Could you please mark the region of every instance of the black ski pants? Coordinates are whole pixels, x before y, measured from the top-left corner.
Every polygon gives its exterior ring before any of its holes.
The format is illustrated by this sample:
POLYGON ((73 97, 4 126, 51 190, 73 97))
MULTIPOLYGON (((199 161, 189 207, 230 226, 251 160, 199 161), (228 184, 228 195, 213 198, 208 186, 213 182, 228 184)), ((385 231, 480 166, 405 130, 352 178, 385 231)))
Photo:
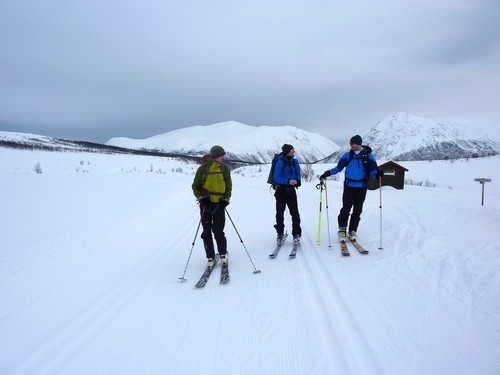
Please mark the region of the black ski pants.
POLYGON ((274 226, 276 230, 278 235, 284 234, 284 212, 287 206, 288 207, 292 220, 292 236, 301 236, 300 216, 298 208, 296 189, 294 188, 289 189, 286 187, 279 186, 276 190, 274 195, 276 199, 276 225, 274 226))
POLYGON ((357 231, 358 226, 360 221, 360 217, 363 209, 363 205, 366 197, 367 192, 367 188, 355 188, 347 186, 344 186, 343 194, 342 198, 343 206, 340 211, 338 218, 338 226, 342 228, 348 228, 348 231, 357 231), (351 208, 353 209, 351 216, 350 214, 351 208), (349 227, 348 226, 348 221, 349 221, 349 227), (350 217, 350 222, 349 219, 349 215, 350 217))
POLYGON ((225 221, 225 210, 217 203, 210 202, 200 206, 201 214, 201 221, 203 230, 201 237, 203 241, 207 259, 208 258, 215 258, 214 240, 213 242, 212 231, 217 245, 218 252, 221 256, 227 254, 227 240, 224 233, 225 221))

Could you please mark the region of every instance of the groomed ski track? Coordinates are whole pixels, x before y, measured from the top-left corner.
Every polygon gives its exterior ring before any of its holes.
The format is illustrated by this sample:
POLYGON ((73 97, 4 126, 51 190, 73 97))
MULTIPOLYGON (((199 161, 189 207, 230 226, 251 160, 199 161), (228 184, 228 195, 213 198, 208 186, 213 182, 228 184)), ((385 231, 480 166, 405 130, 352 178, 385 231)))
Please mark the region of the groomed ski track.
MULTIPOLYGON (((363 256, 348 244, 352 256, 343 258, 336 240, 335 225, 342 185, 331 184, 329 193, 331 245, 329 249, 325 213, 321 246, 317 246, 317 191, 311 182, 298 190, 303 232, 302 244, 295 259, 289 259, 290 239, 273 261, 268 256, 274 247, 274 199, 261 181, 254 181, 235 175, 233 201, 227 208, 260 274, 253 274, 253 267, 228 218, 226 225, 232 283, 219 286, 220 262, 204 289, 193 288, 206 264, 199 235, 183 283, 179 279, 186 264, 199 217, 190 188, 192 174, 174 179, 150 178, 148 182, 130 175, 100 176, 100 195, 92 194, 95 181, 81 178, 65 181, 56 176, 31 184, 21 175, 8 181, 6 196, 23 186, 27 205, 36 204, 44 210, 66 212, 74 197, 64 198, 63 190, 80 189, 76 212, 89 205, 108 208, 97 215, 58 219, 65 232, 52 231, 26 250, 4 256, 2 266, 5 281, 2 288, 2 312, 0 373, 10 374, 304 374, 488 374, 500 366, 497 350, 499 319, 478 296, 470 295, 467 283, 483 284, 491 275, 477 275, 468 270, 461 257, 444 251, 446 240, 437 236, 434 227, 444 228, 457 245, 468 236, 460 231, 483 212, 469 206, 467 219, 448 193, 432 192, 429 197, 443 206, 443 216, 436 217, 419 209, 418 199, 411 199, 412 189, 405 196, 394 190, 383 191, 389 204, 384 209, 384 250, 379 250, 379 216, 378 193, 369 193, 358 239, 371 254, 363 256), (449 279, 449 267, 462 267, 465 280, 449 279), (43 190, 44 201, 36 199, 43 190), (35 256, 37 267, 29 266, 35 256), (18 337, 8 343, 5 337, 18 337), (17 292, 9 294, 8 285, 17 292)), ((499 248, 484 242, 473 256, 488 256, 499 248)))

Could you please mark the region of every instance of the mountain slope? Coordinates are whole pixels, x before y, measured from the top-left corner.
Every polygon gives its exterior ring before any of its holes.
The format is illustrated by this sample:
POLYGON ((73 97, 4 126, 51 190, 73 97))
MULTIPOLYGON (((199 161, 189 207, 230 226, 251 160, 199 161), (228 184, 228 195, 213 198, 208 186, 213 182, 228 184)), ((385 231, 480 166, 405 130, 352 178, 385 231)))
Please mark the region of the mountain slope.
POLYGON ((428 119, 411 115, 407 113, 396 113, 379 122, 365 135, 363 143, 369 145, 374 151, 374 155, 380 160, 441 160, 498 155, 499 148, 498 143, 499 139, 498 132, 498 127, 489 126, 478 121, 471 124, 466 124, 458 120, 442 119, 428 119))
POLYGON ((177 154, 198 155, 206 154, 213 145, 217 144, 224 147, 229 158, 261 163, 270 163, 275 153, 281 152, 281 146, 285 143, 293 145, 296 149, 296 157, 302 162, 313 162, 324 158, 340 148, 334 142, 319 134, 306 131, 290 126, 262 126, 256 127, 243 124, 233 121, 204 126, 200 125, 176 130, 163 134, 144 139, 113 138, 105 144, 134 149, 146 149, 177 154))

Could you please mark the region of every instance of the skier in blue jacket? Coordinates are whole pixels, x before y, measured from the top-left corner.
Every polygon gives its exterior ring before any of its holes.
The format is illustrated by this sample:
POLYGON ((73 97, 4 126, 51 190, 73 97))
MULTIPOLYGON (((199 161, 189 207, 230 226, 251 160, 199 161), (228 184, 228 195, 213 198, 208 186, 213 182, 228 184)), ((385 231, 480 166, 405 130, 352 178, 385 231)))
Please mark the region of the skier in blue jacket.
POLYGON ((300 217, 298 206, 296 190, 301 184, 301 177, 300 168, 298 160, 294 158, 295 151, 292 145, 284 144, 282 147, 282 152, 278 157, 275 166, 273 177, 277 187, 274 195, 276 199, 276 223, 274 226, 277 232, 277 244, 283 243, 284 239, 284 212, 287 205, 292 219, 292 230, 293 240, 295 244, 300 243, 301 232, 300 217))
POLYGON ((355 135, 350 140, 350 151, 341 156, 336 167, 326 171, 320 176, 320 184, 328 177, 339 173, 345 168, 345 176, 342 200, 343 205, 338 216, 338 235, 340 241, 345 241, 347 237, 355 242, 357 238, 357 231, 367 191, 368 178, 377 178, 383 176, 383 171, 378 169, 376 160, 369 146, 362 146, 362 139, 359 135, 355 135), (349 213, 353 209, 352 214, 349 213))

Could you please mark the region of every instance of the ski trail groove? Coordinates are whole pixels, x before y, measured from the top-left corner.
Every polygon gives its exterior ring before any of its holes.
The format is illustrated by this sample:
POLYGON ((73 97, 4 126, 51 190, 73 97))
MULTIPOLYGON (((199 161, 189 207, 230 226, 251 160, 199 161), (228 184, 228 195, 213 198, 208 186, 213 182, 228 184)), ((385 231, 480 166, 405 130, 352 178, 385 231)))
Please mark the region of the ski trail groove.
MULTIPOLYGON (((378 362, 376 356, 364 334, 358 324, 355 317, 347 304, 344 300, 330 269, 329 270, 325 263, 318 258, 322 255, 334 255, 330 253, 309 252, 308 255, 304 254, 304 261, 303 263, 307 273, 315 276, 309 279, 308 289, 313 290, 316 297, 316 301, 322 301, 322 309, 323 316, 319 316, 321 322, 327 325, 329 334, 334 339, 335 347, 342 348, 342 357, 336 356, 337 365, 331 368, 332 373, 337 372, 339 368, 348 369, 353 374, 373 373, 380 374, 385 373, 378 362), (334 312, 328 310, 328 306, 335 306, 334 312), (365 364, 362 367, 358 364, 365 364)), ((340 261, 344 260, 348 261, 351 259, 338 256, 340 261)), ((309 244, 311 245, 315 243, 306 235, 309 244)), ((325 345, 328 347, 328 339, 324 338, 325 345)))
POLYGON ((33 344, 29 353, 25 353, 25 358, 14 363, 23 363, 16 368, 11 368, 9 373, 13 375, 29 373, 46 374, 61 373, 85 353, 85 350, 101 337, 120 315, 125 314, 128 306, 133 304, 133 300, 141 293, 151 279, 148 275, 154 273, 161 261, 164 261, 165 249, 171 248, 171 243, 178 243, 176 239, 182 236, 187 230, 179 232, 155 250, 149 252, 149 256, 145 257, 146 261, 133 268, 130 273, 124 273, 125 277, 116 281, 102 293, 97 295, 89 305, 83 307, 65 322, 57 327, 33 344))
MULTIPOLYGON (((319 286, 324 284, 318 282, 319 277, 305 278, 306 291, 312 301, 316 301, 316 304, 311 304, 314 308, 314 313, 320 334, 321 340, 323 344, 324 350, 329 366, 328 373, 337 373, 341 368, 344 375, 349 368, 349 374, 355 374, 351 368, 349 360, 337 331, 338 322, 332 318, 331 313, 328 308, 328 304, 325 302, 324 294, 319 286), (332 357, 331 352, 332 346, 336 354, 332 357)), ((315 275, 316 273, 307 260, 303 251, 304 265, 306 275, 315 275)), ((305 244, 303 235, 302 240, 302 248, 305 244)), ((309 244, 314 244, 314 241, 308 241, 309 244)))

